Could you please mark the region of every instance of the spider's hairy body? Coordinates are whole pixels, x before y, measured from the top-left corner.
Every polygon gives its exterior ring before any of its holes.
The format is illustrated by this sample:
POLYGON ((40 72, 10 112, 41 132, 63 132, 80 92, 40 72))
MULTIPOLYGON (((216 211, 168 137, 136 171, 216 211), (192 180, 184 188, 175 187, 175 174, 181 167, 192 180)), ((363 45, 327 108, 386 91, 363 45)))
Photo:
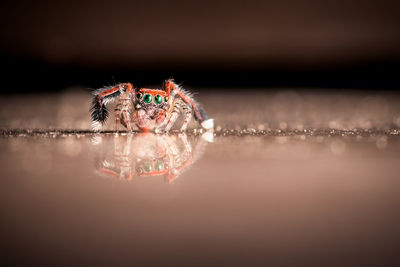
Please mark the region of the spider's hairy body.
POLYGON ((122 83, 114 86, 102 88, 95 91, 91 109, 93 126, 94 130, 99 130, 108 117, 108 113, 107 106, 110 102, 117 101, 115 108, 115 130, 120 123, 131 132, 135 124, 141 131, 169 132, 181 113, 183 115, 184 121, 181 127, 181 131, 185 131, 193 116, 201 125, 205 129, 213 129, 213 119, 208 118, 204 110, 193 98, 191 94, 179 86, 171 79, 165 81, 163 89, 154 89, 144 88, 136 89, 129 83, 122 83))

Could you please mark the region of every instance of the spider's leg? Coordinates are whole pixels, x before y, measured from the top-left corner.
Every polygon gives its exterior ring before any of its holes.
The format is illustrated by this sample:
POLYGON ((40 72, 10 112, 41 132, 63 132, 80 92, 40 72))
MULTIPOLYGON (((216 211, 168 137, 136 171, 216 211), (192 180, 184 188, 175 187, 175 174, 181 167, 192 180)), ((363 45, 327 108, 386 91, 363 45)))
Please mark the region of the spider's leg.
POLYGON ((181 98, 183 102, 190 106, 192 108, 195 120, 199 122, 203 128, 207 129, 208 130, 213 128, 214 126, 214 121, 213 119, 208 117, 204 109, 198 102, 194 100, 191 94, 175 83, 173 79, 170 79, 165 81, 165 86, 164 86, 168 93, 172 96, 181 98))
POLYGON ((181 127, 181 131, 185 131, 192 118, 192 110, 189 105, 188 106, 185 102, 182 106, 183 113, 185 114, 185 118, 183 123, 181 127))
POLYGON ((179 116, 181 106, 181 102, 179 99, 175 99, 173 102, 173 106, 172 110, 171 115, 165 128, 165 131, 168 132, 169 132, 179 116))
POLYGON ((133 176, 132 168, 132 164, 130 159, 131 155, 131 146, 132 136, 130 135, 128 135, 125 143, 124 144, 123 150, 121 150, 121 162, 120 162, 122 178, 125 180, 132 180, 133 176))
POLYGON ((120 88, 117 86, 109 88, 102 88, 95 91, 92 103, 91 109, 92 113, 91 113, 93 128, 95 128, 95 130, 99 130, 101 126, 106 120, 108 116, 108 111, 106 107, 107 104, 120 96, 121 94, 120 88))
POLYGON ((179 135, 179 139, 181 140, 184 145, 185 151, 186 154, 190 154, 192 151, 192 147, 190 143, 187 138, 187 135, 184 133, 179 135))
POLYGON ((117 134, 118 132, 118 125, 120 122, 120 118, 119 114, 116 113, 115 116, 115 124, 114 129, 117 134))
MULTIPOLYGON (((126 109, 124 106, 124 101, 127 96, 122 94, 118 100, 118 102, 116 105, 114 110, 115 112, 115 131, 119 130, 118 129, 118 124, 120 123, 124 126, 126 127, 127 125, 126 124, 125 117, 123 113, 124 109, 125 111, 126 109)), ((129 94, 128 96, 128 102, 129 100, 129 94)))
MULTIPOLYGON (((183 151, 179 151, 178 152, 177 147, 175 152, 176 153, 172 152, 173 158, 173 168, 171 168, 166 178, 167 182, 172 182, 188 167, 193 164, 192 155, 192 147, 187 138, 186 134, 184 133, 179 135, 179 140, 183 143, 184 147, 183 151)), ((177 146, 177 142, 174 142, 175 147, 177 146)))
POLYGON ((93 125, 94 130, 99 130, 104 122, 108 119, 108 111, 106 107, 109 103, 113 101, 119 97, 125 92, 132 93, 133 91, 133 87, 129 82, 124 84, 119 84, 114 86, 101 88, 93 92, 93 99, 91 107, 92 127, 93 125))
POLYGON ((122 113, 123 120, 125 121, 126 125, 128 131, 132 131, 133 130, 132 127, 131 120, 131 116, 128 110, 123 110, 122 113))

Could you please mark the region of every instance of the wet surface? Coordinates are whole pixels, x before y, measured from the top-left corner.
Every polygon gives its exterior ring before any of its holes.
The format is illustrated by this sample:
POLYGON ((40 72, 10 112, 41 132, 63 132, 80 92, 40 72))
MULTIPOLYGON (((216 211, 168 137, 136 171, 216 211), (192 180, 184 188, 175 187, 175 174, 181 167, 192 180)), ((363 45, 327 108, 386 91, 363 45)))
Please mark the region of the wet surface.
POLYGON ((254 106, 250 100, 237 103, 238 112, 229 104, 224 110, 218 106, 239 96, 204 95, 201 101, 215 118, 217 126, 214 133, 193 129, 186 134, 173 133, 169 135, 114 133, 107 128, 100 135, 89 131, 88 94, 73 90, 57 96, 47 96, 42 104, 23 98, 2 99, 0 143, 0 169, 2 254, 6 263, 22 264, 85 265, 152 265, 229 266, 266 265, 381 266, 398 261, 399 228, 400 142, 398 126, 400 115, 399 96, 394 94, 329 94, 282 91, 259 96, 260 106, 254 106), (9 110, 13 103, 14 113, 9 110))

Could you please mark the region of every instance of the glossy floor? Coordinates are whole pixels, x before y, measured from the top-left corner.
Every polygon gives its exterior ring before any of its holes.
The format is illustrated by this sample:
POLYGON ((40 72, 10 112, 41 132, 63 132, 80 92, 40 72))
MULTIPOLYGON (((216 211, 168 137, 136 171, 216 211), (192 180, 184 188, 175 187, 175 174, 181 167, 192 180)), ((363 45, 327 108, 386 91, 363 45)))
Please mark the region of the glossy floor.
MULTIPOLYGON (((372 265, 381 266, 398 261, 400 185, 400 139, 398 130, 389 128, 397 121, 397 107, 389 105, 382 117, 384 131, 368 130, 330 134, 331 130, 318 133, 298 129, 287 131, 292 122, 288 119, 270 120, 270 124, 278 123, 269 131, 265 121, 255 122, 254 131, 249 124, 244 130, 234 131, 235 127, 210 133, 181 135, 125 134, 100 134, 45 130, 41 133, 29 132, 3 132, 0 138, 0 179, 2 251, 4 263, 27 265, 113 265, 232 266, 277 265, 359 266, 372 265)), ((242 118, 212 108, 212 102, 205 101, 217 118, 232 118, 231 122, 245 123, 242 118)), ((377 123, 366 115, 360 120, 347 120, 331 114, 335 123, 377 123)), ((20 118, 11 117, 2 124, 24 122, 24 116, 20 118)), ((306 125, 311 121, 296 117, 306 125)), ((45 123, 37 117, 38 124, 45 123)), ((321 116, 330 115, 322 111, 321 116)))

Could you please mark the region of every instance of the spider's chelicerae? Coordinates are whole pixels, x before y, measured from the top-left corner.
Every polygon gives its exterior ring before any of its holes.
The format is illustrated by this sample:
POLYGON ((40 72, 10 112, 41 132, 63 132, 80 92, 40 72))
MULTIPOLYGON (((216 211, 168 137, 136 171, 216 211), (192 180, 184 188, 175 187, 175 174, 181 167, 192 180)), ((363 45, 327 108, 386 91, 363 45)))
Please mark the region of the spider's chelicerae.
POLYGON ((193 116, 200 124, 204 129, 208 130, 214 127, 213 119, 208 118, 204 110, 193 98, 191 94, 175 83, 173 79, 165 80, 163 89, 134 88, 131 83, 123 83, 108 87, 101 88, 93 92, 94 96, 91 110, 93 130, 100 130, 102 126, 108 117, 107 105, 113 101, 117 101, 115 108, 115 130, 117 130, 119 122, 130 131, 134 130, 132 129, 135 124, 140 130, 144 131, 169 132, 182 111, 184 117, 184 121, 180 129, 181 131, 185 131, 193 116))

